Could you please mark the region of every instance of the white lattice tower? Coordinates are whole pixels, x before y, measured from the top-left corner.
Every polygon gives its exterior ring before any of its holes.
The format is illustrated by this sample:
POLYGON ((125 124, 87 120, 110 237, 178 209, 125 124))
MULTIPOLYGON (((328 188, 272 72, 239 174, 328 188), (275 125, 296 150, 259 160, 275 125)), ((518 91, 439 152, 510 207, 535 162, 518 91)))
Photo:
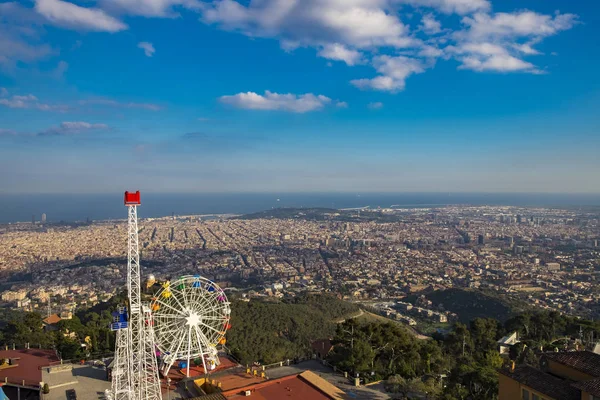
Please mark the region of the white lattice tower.
POLYGON ((128 210, 128 252, 127 275, 127 285, 129 301, 129 318, 128 337, 130 382, 132 391, 134 394, 134 399, 141 399, 140 395, 142 392, 141 383, 144 373, 142 367, 142 363, 144 351, 143 336, 143 317, 141 307, 141 292, 140 271, 137 218, 137 205, 127 204, 128 210))
MULTIPOLYGON (((129 316, 126 329, 121 329, 121 335, 125 342, 124 349, 120 355, 126 356, 127 367, 124 373, 129 386, 128 396, 121 399, 134 400, 162 400, 155 350, 155 344, 151 312, 148 307, 142 307, 141 298, 141 290, 140 267, 137 215, 137 206, 141 204, 139 192, 132 194, 125 192, 125 204, 128 208, 128 247, 127 270, 127 286, 129 302, 129 316)), ((113 395, 117 397, 118 391, 113 391, 113 395)))
POLYGON ((111 394, 111 400, 131 400, 132 394, 130 382, 129 363, 130 356, 128 352, 128 329, 122 329, 116 330, 115 356, 114 358, 112 371, 111 394))
POLYGON ((142 399, 161 400, 161 390, 159 376, 159 370, 156 355, 156 350, 154 328, 153 330, 154 323, 151 311, 149 305, 144 304, 143 307, 143 312, 144 324, 143 335, 144 351, 142 361, 142 369, 145 373, 142 379, 142 399))

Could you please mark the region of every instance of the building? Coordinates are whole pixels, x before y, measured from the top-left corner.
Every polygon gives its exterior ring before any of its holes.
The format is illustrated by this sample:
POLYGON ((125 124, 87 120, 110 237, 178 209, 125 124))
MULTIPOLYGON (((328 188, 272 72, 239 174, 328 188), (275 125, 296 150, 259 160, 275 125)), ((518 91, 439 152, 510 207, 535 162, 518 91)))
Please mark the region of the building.
POLYGON ((42 367, 47 366, 60 361, 54 350, 28 349, 22 349, 18 350, 0 350, 0 381, 4 383, 3 390, 9 398, 32 398, 39 395, 40 390, 43 386, 43 382, 42 367))
POLYGON ((319 359, 325 359, 329 353, 330 353, 333 348, 333 346, 330 340, 328 339, 324 339, 320 340, 317 340, 311 343, 311 347, 313 351, 313 354, 319 359))
POLYGON ((499 371, 499 393, 498 400, 513 400, 517 399, 528 400, 600 400, 600 355, 589 351, 576 351, 572 352, 565 352, 547 353, 542 356, 539 369, 528 366, 513 367, 499 371))
POLYGON ((550 263, 546 263, 546 266, 549 271, 555 271, 553 272, 560 271, 560 263, 552 262, 548 262, 550 263))
MULTIPOLYGON (((279 400, 284 399, 295 400, 341 400, 347 398, 343 391, 311 371, 308 370, 298 374, 294 374, 275 379, 267 379, 255 378, 253 382, 252 377, 245 381, 238 378, 230 381, 227 376, 218 378, 225 382, 217 382, 213 381, 210 383, 219 385, 214 392, 203 382, 202 389, 212 393, 195 398, 197 400, 221 400, 243 398, 266 400, 279 400), (230 389, 226 386, 237 386, 230 389), (243 386, 239 386, 243 382, 247 383, 243 386)), ((201 383, 202 379, 198 379, 196 384, 201 383)))
POLYGON ((510 350, 511 347, 517 343, 519 343, 518 337, 518 333, 515 331, 503 337, 497 341, 498 346, 498 350, 500 354, 508 354, 510 350))
POLYGON ((41 222, 44 223, 46 222, 46 215, 44 212, 41 217, 41 222))
POLYGON ((4 301, 17 301, 25 299, 27 295, 27 291, 23 290, 20 290, 16 291, 6 291, 2 293, 1 298, 4 301))

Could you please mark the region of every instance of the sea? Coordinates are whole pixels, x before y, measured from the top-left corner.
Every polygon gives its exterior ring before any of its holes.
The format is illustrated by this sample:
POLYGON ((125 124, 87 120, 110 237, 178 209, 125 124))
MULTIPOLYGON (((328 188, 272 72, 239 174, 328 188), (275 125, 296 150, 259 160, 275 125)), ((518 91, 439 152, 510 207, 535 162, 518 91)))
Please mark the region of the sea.
MULTIPOLYGON (((183 194, 179 193, 142 193, 142 204, 138 211, 139 218, 159 217, 175 215, 242 214, 284 207, 320 207, 341 209, 367 207, 386 207, 413 208, 440 207, 450 205, 499 205, 533 207, 600 207, 600 194, 497 193, 301 193, 228 193, 224 194, 206 193, 183 194)), ((68 222, 92 220, 123 219, 127 216, 123 204, 123 193, 103 194, 0 194, 0 223, 29 222, 33 219, 40 221, 42 213, 46 214, 47 222, 68 222)))

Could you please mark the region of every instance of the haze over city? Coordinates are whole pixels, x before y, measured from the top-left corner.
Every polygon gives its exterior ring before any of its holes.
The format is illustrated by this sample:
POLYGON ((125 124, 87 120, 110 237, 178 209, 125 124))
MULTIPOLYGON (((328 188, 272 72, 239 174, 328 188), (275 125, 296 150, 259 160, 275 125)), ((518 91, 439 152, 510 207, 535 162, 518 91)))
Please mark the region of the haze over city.
POLYGON ((276 1, 116 0, 86 1, 39 0, 0 2, 0 193, 119 193, 128 186, 158 192, 599 192, 595 184, 600 176, 599 93, 599 5, 592 1, 379 0, 276 1))

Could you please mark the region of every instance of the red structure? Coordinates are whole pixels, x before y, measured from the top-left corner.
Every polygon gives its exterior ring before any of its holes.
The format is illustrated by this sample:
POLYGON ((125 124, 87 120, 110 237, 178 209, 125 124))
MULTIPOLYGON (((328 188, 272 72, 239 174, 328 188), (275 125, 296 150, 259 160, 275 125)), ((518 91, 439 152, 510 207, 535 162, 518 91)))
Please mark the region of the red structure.
POLYGON ((135 193, 125 191, 124 198, 124 203, 126 206, 133 205, 141 205, 141 202, 140 191, 136 191, 135 193))

